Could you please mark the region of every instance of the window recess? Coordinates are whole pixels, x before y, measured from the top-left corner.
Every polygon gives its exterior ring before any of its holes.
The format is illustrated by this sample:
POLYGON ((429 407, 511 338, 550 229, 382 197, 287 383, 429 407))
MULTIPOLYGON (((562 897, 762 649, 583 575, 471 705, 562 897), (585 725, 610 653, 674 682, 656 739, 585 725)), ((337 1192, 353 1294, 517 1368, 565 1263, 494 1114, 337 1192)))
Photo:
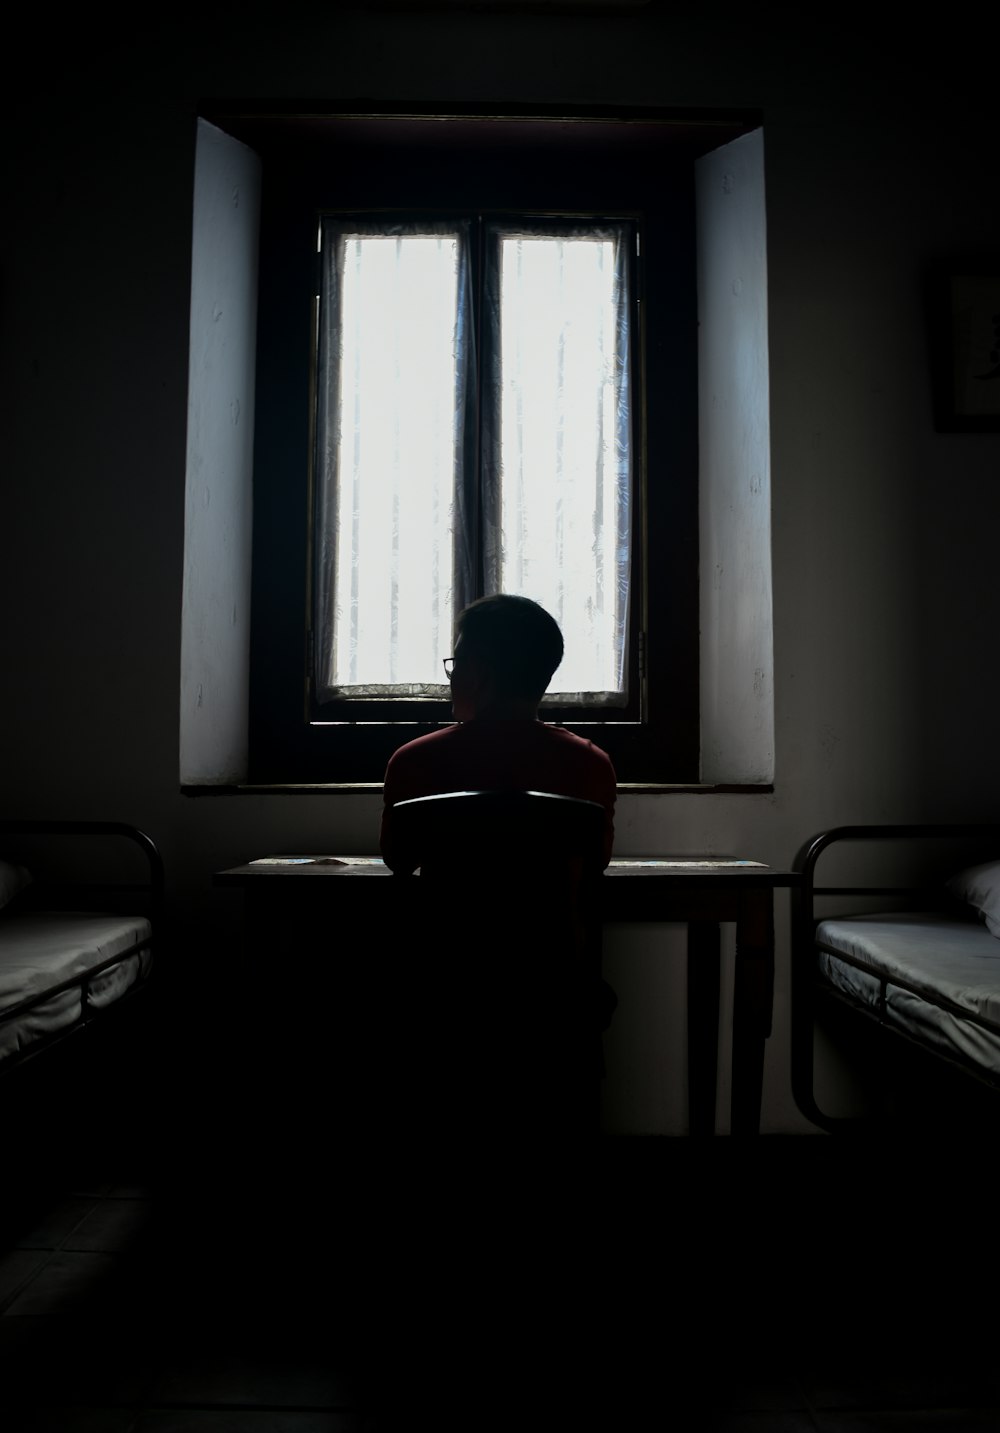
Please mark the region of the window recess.
POLYGON ((452 650, 451 622, 467 599, 498 588, 525 591, 553 611, 566 635, 567 654, 542 713, 608 749, 623 783, 686 783, 699 776, 698 381, 695 161, 756 123, 752 116, 440 114, 236 114, 208 105, 212 120, 258 153, 262 168, 254 431, 248 782, 263 784, 378 783, 396 746, 452 720, 440 659, 452 650), (588 319, 556 302, 561 279, 578 263, 614 297, 590 306, 588 319), (369 347, 342 349, 338 326, 361 294, 379 315, 369 347), (404 277, 398 255, 421 245, 444 257, 438 279, 404 277), (417 371, 433 390, 403 385, 387 404, 388 374, 417 371), (377 248, 393 251, 391 269, 369 283, 361 275, 377 248), (565 398, 577 382, 592 394, 583 408, 565 398), (396 291, 410 293, 414 317, 388 300, 396 291), (433 295, 438 281, 451 296, 443 306, 433 295))

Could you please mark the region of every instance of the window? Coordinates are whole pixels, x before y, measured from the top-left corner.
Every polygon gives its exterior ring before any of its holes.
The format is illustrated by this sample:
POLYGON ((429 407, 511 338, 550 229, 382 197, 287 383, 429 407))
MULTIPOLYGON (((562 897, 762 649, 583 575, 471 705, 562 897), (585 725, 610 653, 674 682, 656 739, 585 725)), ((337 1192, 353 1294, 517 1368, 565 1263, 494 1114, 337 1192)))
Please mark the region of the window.
POLYGON ((255 425, 249 780, 269 784, 378 783, 397 745, 452 719, 439 658, 450 651, 450 623, 458 607, 482 590, 522 590, 550 607, 563 626, 568 653, 544 713, 608 749, 623 783, 697 781, 699 762, 698 445, 694 158, 753 126, 747 116, 724 121, 493 116, 220 116, 212 119, 259 152, 263 167, 255 425), (416 328, 421 388, 399 391, 385 423, 386 371, 417 364, 387 302, 373 328, 370 293, 392 294, 410 261, 427 265, 427 276, 404 285, 424 306, 416 328), (551 357, 535 372, 511 359, 519 346, 531 362, 549 343, 588 390, 584 419, 559 411, 551 357), (556 272, 578 264, 602 275, 609 297, 588 303, 586 319, 555 303, 556 272), (397 473, 391 484, 363 476, 375 442, 379 474, 397 473), (340 346, 345 323, 361 334, 361 347, 340 346), (568 442, 579 446, 572 458, 553 458, 568 442), (547 321, 554 337, 541 342, 534 331, 547 321), (551 484, 574 479, 556 500, 551 484), (377 419, 353 421, 371 404, 377 419), (468 344, 453 342, 467 320, 468 344), (378 598, 362 585, 377 578, 378 598))
POLYGON ((634 454, 631 390, 633 314, 631 273, 636 247, 635 223, 476 216, 472 221, 392 223, 328 216, 320 226, 321 261, 314 543, 313 708, 350 715, 350 704, 380 699, 389 715, 394 702, 448 699, 441 661, 451 652, 455 616, 468 602, 487 592, 508 591, 531 595, 555 615, 565 633, 566 653, 546 701, 550 707, 627 708, 634 454))

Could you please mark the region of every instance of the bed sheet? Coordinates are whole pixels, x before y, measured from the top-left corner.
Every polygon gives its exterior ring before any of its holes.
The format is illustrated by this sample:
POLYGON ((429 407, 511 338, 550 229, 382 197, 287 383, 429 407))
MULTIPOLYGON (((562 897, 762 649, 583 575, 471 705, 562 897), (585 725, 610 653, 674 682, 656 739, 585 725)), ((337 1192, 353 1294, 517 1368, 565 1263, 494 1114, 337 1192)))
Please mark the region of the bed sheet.
POLYGON ((821 922, 816 933, 820 977, 854 1002, 880 1013, 885 1023, 919 1039, 922 1043, 995 1076, 1000 1076, 1000 941, 981 924, 930 914, 905 913, 838 918, 821 922), (843 959, 844 954, 863 964, 863 969, 843 959))
POLYGON ((72 1026, 84 1014, 83 999, 88 1010, 103 1010, 120 998, 129 988, 148 975, 153 963, 150 949, 135 951, 134 947, 152 936, 150 923, 145 917, 87 912, 65 911, 25 913, 0 919, 0 1060, 39 1040, 72 1026), (123 959, 92 978, 86 985, 84 996, 79 986, 63 991, 20 1015, 3 1021, 4 1011, 68 978, 85 975, 88 970, 121 952, 123 959))

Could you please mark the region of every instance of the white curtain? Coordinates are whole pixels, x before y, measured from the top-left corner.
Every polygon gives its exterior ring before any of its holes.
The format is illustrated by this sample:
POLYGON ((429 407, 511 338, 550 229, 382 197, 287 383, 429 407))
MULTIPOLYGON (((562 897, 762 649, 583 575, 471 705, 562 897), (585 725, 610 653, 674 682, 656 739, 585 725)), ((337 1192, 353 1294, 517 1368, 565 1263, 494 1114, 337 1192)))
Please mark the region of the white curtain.
POLYGON ((454 225, 350 226, 331 220, 324 223, 318 369, 314 643, 316 696, 444 696, 443 658, 451 653, 455 603, 471 598, 461 494, 470 363, 467 227, 454 225))
POLYGON ((632 468, 627 225, 487 225, 481 322, 485 391, 477 396, 470 280, 470 230, 467 224, 362 225, 329 219, 322 224, 323 275, 318 340, 314 608, 315 684, 317 697, 445 697, 442 659, 451 652, 454 617, 479 592, 507 591, 532 596, 559 620, 567 649, 551 694, 599 705, 624 701, 630 557, 632 468))
POLYGON ((552 684, 549 701, 615 705, 626 699, 626 647, 631 567, 632 469, 629 342, 628 247, 631 230, 627 225, 534 226, 489 226, 487 308, 492 325, 491 395, 485 405, 483 452, 486 576, 487 589, 529 595, 554 614, 564 633, 565 656, 552 684))

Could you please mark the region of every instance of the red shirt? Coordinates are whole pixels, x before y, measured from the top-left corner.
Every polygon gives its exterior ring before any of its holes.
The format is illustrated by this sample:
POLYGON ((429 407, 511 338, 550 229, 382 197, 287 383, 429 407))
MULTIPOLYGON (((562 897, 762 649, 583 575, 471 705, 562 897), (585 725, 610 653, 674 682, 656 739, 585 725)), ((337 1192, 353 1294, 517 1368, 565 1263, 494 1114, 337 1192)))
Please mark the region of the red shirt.
POLYGON ((534 790, 595 801, 606 807, 604 864, 611 860, 614 831, 613 820, 616 795, 616 774, 609 755, 592 743, 561 728, 533 720, 502 720, 474 719, 419 737, 399 748, 390 759, 385 773, 380 848, 385 863, 393 868, 391 805, 402 800, 454 791, 489 790, 534 790))

